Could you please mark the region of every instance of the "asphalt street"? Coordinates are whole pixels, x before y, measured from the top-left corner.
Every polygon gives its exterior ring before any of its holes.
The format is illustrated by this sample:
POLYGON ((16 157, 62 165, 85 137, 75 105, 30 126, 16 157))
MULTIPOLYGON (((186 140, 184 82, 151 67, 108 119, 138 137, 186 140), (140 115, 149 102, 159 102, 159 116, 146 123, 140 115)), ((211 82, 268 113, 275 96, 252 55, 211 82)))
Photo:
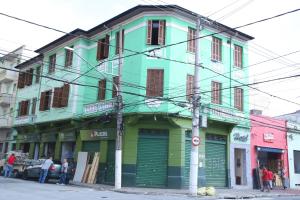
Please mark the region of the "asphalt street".
MULTIPOLYGON (((84 200, 89 199, 98 200, 102 199, 113 200, 142 200, 179 200, 210 199, 210 200, 215 198, 197 198, 184 195, 175 194, 173 195, 168 194, 164 195, 132 194, 122 193, 111 191, 101 191, 93 189, 81 187, 73 186, 62 186, 54 184, 40 184, 35 181, 23 181, 25 180, 6 178, 0 177, 0 200, 8 199, 11 200, 64 200, 68 199, 73 200, 84 200)), ((298 197, 287 197, 265 198, 258 198, 252 199, 271 200, 275 199, 284 200, 300 200, 300 196, 298 197)))

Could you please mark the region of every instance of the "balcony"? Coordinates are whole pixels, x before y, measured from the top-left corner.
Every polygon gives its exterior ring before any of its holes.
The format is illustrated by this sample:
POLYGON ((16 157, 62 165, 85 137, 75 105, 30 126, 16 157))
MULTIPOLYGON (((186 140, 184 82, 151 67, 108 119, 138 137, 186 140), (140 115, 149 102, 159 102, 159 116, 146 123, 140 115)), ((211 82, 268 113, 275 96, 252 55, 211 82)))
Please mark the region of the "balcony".
POLYGON ((0 70, 0 82, 9 82, 16 81, 17 79, 17 73, 12 71, 4 70, 0 70))
POLYGON ((36 115, 29 115, 25 116, 20 116, 15 118, 14 125, 17 126, 24 125, 28 125, 33 124, 36 120, 36 115))
POLYGON ((84 105, 83 112, 86 115, 100 114, 113 111, 114 110, 115 110, 116 103, 116 99, 112 99, 110 100, 100 101, 98 102, 84 105))
POLYGON ((1 93, 3 94, 0 93, 0 106, 9 106, 11 104, 13 96, 11 95, 13 94, 5 94, 1 93))
POLYGON ((8 128, 12 126, 12 121, 10 117, 5 117, 7 118, 1 117, 0 120, 0 128, 8 128))

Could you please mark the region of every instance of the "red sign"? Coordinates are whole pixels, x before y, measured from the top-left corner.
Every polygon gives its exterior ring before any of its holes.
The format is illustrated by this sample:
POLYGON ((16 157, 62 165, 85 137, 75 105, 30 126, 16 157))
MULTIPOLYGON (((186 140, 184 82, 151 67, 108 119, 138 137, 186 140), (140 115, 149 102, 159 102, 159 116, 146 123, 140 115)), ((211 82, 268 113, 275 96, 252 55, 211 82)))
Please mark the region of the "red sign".
POLYGON ((265 142, 270 142, 270 143, 274 142, 274 134, 269 132, 270 133, 264 133, 264 137, 263 137, 265 142))
POLYGON ((200 142, 200 138, 197 136, 193 136, 192 139, 192 145, 195 146, 199 146, 200 142))

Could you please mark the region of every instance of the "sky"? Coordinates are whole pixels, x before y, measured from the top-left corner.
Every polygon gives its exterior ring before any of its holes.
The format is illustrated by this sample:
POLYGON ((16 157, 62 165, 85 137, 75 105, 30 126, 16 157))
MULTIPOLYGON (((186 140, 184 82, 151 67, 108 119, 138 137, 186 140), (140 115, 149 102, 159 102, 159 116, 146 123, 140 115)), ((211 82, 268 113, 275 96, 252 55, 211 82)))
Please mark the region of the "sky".
MULTIPOLYGON (((139 4, 150 4, 154 5, 163 4, 175 4, 212 19, 231 27, 235 27, 268 17, 296 9, 300 8, 300 0, 294 0, 208 0, 119 0, 110 1, 90 0, 25 0, 10 0, 1 2, 0 12, 31 21, 61 30, 69 32, 77 28, 87 30, 139 4)), ((295 52, 300 50, 300 11, 278 18, 239 29, 241 31, 256 38, 249 42, 249 66, 250 75, 249 80, 251 83, 271 79, 293 75, 300 74, 300 52, 295 52), (254 64, 290 53, 292 54, 275 60, 256 65, 254 64)), ((256 85, 254 87, 269 94, 267 95, 256 90, 252 89, 250 95, 250 108, 263 110, 263 115, 275 116, 300 110, 300 76, 299 78, 287 79, 279 81, 256 85), (290 102, 285 101, 275 97, 274 96, 290 100, 290 102)), ((32 25, 2 16, 0 16, 0 53, 11 51, 24 44, 28 50, 35 50, 63 35, 64 34, 32 25)), ((34 56, 34 53, 30 51, 24 51, 25 56, 34 56)))

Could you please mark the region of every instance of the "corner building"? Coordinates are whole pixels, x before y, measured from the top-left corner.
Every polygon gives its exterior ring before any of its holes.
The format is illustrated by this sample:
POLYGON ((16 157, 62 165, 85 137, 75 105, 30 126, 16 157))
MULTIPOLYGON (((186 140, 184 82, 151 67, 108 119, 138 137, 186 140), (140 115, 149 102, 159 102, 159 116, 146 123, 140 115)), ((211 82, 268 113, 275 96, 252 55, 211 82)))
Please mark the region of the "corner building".
MULTIPOLYGON (((124 186, 171 188, 187 188, 189 183, 189 171, 191 140, 191 102, 194 65, 195 49, 195 40, 168 47, 163 46, 195 38, 196 14, 178 6, 154 6, 140 5, 128 10, 105 22, 87 31, 77 29, 37 50, 39 56, 20 65, 19 70, 32 70, 43 75, 34 85, 26 86, 18 89, 19 103, 22 97, 36 103, 29 103, 21 117, 16 114, 15 125, 20 139, 18 147, 29 150, 33 158, 53 154, 57 160, 68 156, 76 158, 78 151, 100 152, 100 162, 97 183, 114 184, 116 121, 116 85, 118 81, 119 53, 122 48, 117 44, 121 36, 123 43, 122 95, 124 106, 122 182, 124 186), (62 82, 46 77, 54 77, 68 81, 62 82), (135 55, 130 50, 141 53, 135 55), (74 51, 69 50, 64 47, 71 47, 74 51)), ((199 171, 199 186, 234 187, 238 186, 247 187, 252 184, 245 166, 240 169, 233 168, 238 157, 248 160, 247 149, 249 145, 249 123, 248 88, 239 85, 248 83, 248 41, 254 38, 248 35, 207 19, 203 24, 202 36, 208 35, 199 41, 201 62, 205 68, 200 68, 201 80, 201 91, 207 91, 201 95, 201 109, 202 119, 199 171), (210 34, 225 30, 225 33, 212 36, 210 34), (237 140, 232 136, 238 134, 237 140), (227 77, 219 76, 224 73, 227 77)))

